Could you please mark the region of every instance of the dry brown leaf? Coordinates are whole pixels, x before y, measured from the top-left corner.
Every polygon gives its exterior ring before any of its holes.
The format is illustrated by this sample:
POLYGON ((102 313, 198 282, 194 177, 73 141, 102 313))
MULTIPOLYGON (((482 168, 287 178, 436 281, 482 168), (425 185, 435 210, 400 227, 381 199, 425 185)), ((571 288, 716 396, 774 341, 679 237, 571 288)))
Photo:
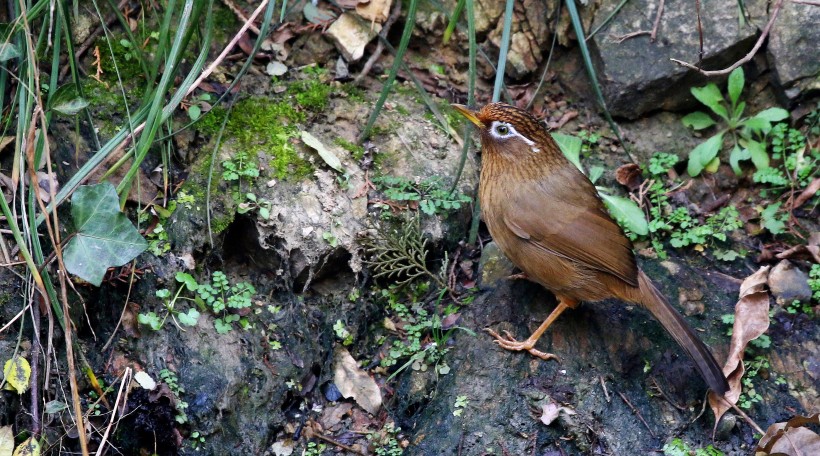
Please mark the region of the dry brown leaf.
POLYGON ((360 369, 356 361, 347 350, 341 347, 337 347, 334 351, 334 383, 341 393, 346 398, 354 398, 358 405, 371 414, 377 413, 382 404, 382 400, 379 388, 375 381, 364 370, 360 369))
POLYGON ((820 191, 820 178, 814 178, 809 184, 795 199, 792 206, 792 210, 798 208, 815 195, 820 191))
POLYGON ((643 180, 639 166, 633 163, 628 163, 616 169, 615 176, 618 183, 626 187, 631 191, 636 190, 641 184, 643 180))
POLYGON ((15 141, 15 136, 0 136, 0 151, 1 151, 7 146, 15 141))
POLYGON ((732 404, 736 404, 742 389, 741 380, 745 371, 743 363, 743 355, 748 343, 767 331, 769 324, 769 294, 767 290, 769 266, 764 266, 743 281, 740 287, 739 299, 735 308, 735 318, 729 352, 723 371, 726 377, 730 387, 723 398, 710 390, 708 398, 715 417, 715 427, 726 410, 730 409, 732 404))
POLYGON ((319 419, 319 423, 326 429, 332 431, 341 421, 345 415, 349 414, 352 408, 352 404, 348 403, 340 403, 326 408, 319 419))
POLYGON ((786 456, 804 456, 820 454, 820 435, 805 427, 808 424, 820 424, 820 414, 815 414, 809 417, 797 416, 786 422, 774 423, 768 428, 766 434, 761 438, 755 451, 755 456, 781 455, 786 456))

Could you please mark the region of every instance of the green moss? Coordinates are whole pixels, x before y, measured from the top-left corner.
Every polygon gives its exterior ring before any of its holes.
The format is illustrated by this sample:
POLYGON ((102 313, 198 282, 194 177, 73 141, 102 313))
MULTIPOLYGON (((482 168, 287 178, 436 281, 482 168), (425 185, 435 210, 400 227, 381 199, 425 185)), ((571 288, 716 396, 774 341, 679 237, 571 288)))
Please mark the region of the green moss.
POLYGON ((133 46, 128 40, 122 37, 111 36, 109 48, 109 41, 105 38, 101 38, 96 42, 101 52, 100 64, 103 71, 103 78, 110 83, 118 83, 117 73, 119 77, 125 84, 136 80, 143 81, 145 77, 143 70, 139 62, 138 55, 133 46))
POLYGON ((348 141, 342 138, 337 138, 334 142, 341 147, 350 152, 353 158, 358 161, 362 159, 365 151, 363 147, 356 144, 348 141))
POLYGON ((222 216, 223 217, 216 217, 211 220, 211 227, 214 233, 214 234, 218 234, 226 230, 231 224, 234 221, 236 212, 232 210, 222 216))
POLYGON ((290 85, 288 89, 288 93, 294 96, 298 105, 310 110, 319 112, 327 108, 329 100, 329 96, 332 90, 331 86, 316 78, 312 78, 307 80, 297 81, 290 85))
POLYGON ((364 90, 357 86, 351 83, 346 83, 341 86, 342 91, 347 94, 349 100, 357 102, 365 102, 365 94, 364 90))
MULTIPOLYGON (((257 157, 260 152, 272 157, 268 163, 270 175, 280 179, 307 177, 313 170, 312 165, 304 158, 299 155, 290 140, 298 135, 297 123, 305 121, 306 116, 290 103, 286 101, 275 102, 267 98, 248 98, 237 103, 231 112, 225 128, 226 138, 231 138, 237 142, 236 150, 241 150, 252 157, 257 157)), ((195 126, 201 133, 213 135, 219 131, 226 114, 225 108, 215 107, 195 126)))

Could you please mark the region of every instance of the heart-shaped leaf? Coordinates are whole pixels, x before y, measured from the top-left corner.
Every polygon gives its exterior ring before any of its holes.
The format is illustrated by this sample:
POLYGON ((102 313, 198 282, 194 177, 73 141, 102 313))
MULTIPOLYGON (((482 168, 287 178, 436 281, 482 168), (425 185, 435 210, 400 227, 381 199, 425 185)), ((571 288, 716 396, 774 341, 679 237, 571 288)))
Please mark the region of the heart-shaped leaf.
POLYGON ((79 187, 72 198, 71 213, 77 232, 63 252, 67 270, 94 285, 99 286, 108 268, 122 265, 133 259, 147 248, 147 243, 119 208, 119 201, 114 188, 109 182, 99 184, 79 187))

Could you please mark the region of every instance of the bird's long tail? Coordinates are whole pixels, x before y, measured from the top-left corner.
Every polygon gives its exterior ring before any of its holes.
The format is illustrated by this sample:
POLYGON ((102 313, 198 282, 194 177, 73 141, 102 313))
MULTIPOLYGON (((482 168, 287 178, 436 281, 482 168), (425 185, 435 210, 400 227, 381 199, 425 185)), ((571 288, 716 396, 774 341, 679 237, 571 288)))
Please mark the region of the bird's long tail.
POLYGON ((640 299, 636 301, 646 307, 683 349, 695 364, 697 369, 711 390, 718 394, 723 395, 730 388, 720 367, 708 348, 693 331, 680 314, 673 308, 641 270, 638 278, 640 293, 640 299))

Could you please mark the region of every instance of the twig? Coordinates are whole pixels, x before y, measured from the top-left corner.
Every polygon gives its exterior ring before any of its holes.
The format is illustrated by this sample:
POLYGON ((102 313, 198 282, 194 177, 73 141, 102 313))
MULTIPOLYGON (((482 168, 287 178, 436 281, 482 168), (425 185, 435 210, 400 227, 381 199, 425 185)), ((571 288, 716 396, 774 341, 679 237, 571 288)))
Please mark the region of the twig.
POLYGON ((321 434, 313 433, 312 437, 319 439, 345 450, 362 456, 366 456, 365 454, 358 450, 352 447, 325 436, 321 434))
MULTIPOLYGON (((239 20, 246 23, 249 22, 243 11, 234 3, 230 0, 222 0, 223 4, 231 11, 235 14, 239 20)), ((257 36, 261 34, 260 29, 251 23, 251 24, 248 28, 256 34, 257 36)))
MULTIPOLYGON (((363 79, 367 76, 375 63, 380 57, 384 49, 384 44, 382 40, 378 40, 377 46, 372 55, 368 58, 359 74, 355 78, 353 82, 354 85, 359 85, 363 79)), ((402 2, 401 0, 396 0, 391 11, 390 15, 384 24, 381 31, 380 30, 379 35, 386 38, 387 34, 400 15, 402 2)))
POLYGON ((663 398, 667 400, 671 405, 679 410, 683 411, 687 411, 687 408, 678 404, 670 398, 660 386, 656 379, 654 377, 650 377, 654 387, 659 391, 663 398))
POLYGON ((623 393, 618 392, 623 401, 627 404, 632 411, 639 419, 644 425, 652 437, 656 438, 655 434, 644 419, 640 413, 629 401, 623 393))
POLYGON ((696 10, 698 31, 699 41, 699 53, 698 66, 702 63, 704 53, 703 48, 704 48, 703 41, 703 34, 701 17, 700 10, 701 10, 700 5, 700 0, 696 0, 696 10))
POLYGON ((606 387, 605 382, 602 376, 599 376, 600 383, 602 387, 607 403, 610 403, 611 401, 608 391, 606 387))
MULTIPOLYGON (((696 66, 676 59, 669 59, 680 65, 698 72, 706 76, 716 76, 728 74, 738 67, 751 60, 760 48, 767 37, 773 24, 774 23, 783 4, 783 0, 778 0, 774 6, 769 21, 764 28, 760 36, 751 51, 745 56, 733 64, 729 67, 722 70, 706 71, 696 66)), ((702 49, 701 51, 701 61, 702 59, 702 49)))
POLYGON ((793 3, 800 4, 804 4, 814 6, 820 6, 820 1, 802 0, 789 0, 793 3))
POLYGON ((615 38, 618 43, 621 43, 626 40, 629 39, 644 35, 650 35, 652 31, 648 31, 644 30, 645 31, 637 31, 625 34, 615 38))
POLYGON ((125 385, 130 385, 132 374, 132 368, 127 367, 122 378, 121 382, 111 415, 111 418, 102 437, 102 438, 95 456, 99 456, 102 455, 104 447, 113 425, 114 424, 121 397, 124 406, 128 395, 128 390, 125 390, 125 397, 123 397, 123 392, 125 385))
POLYGON ((657 14, 654 22, 652 31, 650 37, 650 42, 654 43, 656 39, 657 33, 659 26, 660 20, 662 16, 664 8, 664 0, 660 0, 657 14))

